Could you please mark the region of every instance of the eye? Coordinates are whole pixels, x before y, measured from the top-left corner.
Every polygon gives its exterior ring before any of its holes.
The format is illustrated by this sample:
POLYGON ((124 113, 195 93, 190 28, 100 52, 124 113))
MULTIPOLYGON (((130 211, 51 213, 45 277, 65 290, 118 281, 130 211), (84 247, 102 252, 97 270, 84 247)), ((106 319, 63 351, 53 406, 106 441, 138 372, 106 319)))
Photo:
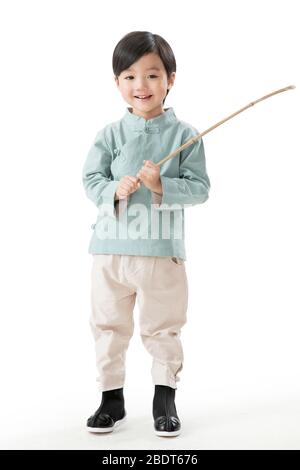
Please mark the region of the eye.
MULTIPOLYGON (((130 79, 135 77, 132 76, 128 76, 124 78, 126 79, 124 80, 130 79)), ((157 76, 153 74, 154 75, 149 75, 149 77, 153 77, 157 78, 157 76)))

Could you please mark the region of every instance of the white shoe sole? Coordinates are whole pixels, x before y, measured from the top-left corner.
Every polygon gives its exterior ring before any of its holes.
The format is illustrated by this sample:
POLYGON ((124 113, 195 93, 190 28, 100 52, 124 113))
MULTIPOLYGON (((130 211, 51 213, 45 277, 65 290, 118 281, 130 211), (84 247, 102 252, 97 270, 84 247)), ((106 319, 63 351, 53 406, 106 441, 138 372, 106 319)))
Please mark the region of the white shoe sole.
POLYGON ((113 426, 109 427, 98 427, 100 428, 86 426, 86 428, 89 432, 96 433, 103 433, 112 432, 115 428, 120 426, 121 425, 126 421, 127 415, 126 413, 124 417, 120 420, 117 420, 113 426))
POLYGON ((156 431, 155 429, 155 434, 159 436, 168 437, 178 436, 181 432, 181 429, 176 431, 171 432, 163 431, 156 431))

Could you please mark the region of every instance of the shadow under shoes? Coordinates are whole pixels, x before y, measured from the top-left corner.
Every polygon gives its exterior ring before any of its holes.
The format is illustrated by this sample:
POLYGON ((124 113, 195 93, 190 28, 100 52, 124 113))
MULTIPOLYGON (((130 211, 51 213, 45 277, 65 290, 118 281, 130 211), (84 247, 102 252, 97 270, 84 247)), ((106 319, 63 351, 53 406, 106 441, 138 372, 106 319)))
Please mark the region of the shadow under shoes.
POLYGON ((114 428, 118 426, 125 421, 126 413, 124 406, 123 388, 116 389, 102 392, 102 399, 101 403, 99 407, 93 415, 88 418, 86 426, 88 431, 98 433, 112 432, 114 428))
POLYGON ((181 424, 179 418, 177 414, 175 403, 175 389, 168 386, 160 385, 155 385, 155 392, 153 400, 153 413, 155 434, 159 436, 176 436, 180 434, 181 430, 181 424))

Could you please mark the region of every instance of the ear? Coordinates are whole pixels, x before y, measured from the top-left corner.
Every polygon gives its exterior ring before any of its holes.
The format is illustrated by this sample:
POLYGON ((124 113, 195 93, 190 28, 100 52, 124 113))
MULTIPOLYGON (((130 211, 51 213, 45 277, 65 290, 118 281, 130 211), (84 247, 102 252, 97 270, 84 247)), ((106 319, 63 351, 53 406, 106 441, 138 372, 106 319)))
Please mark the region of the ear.
POLYGON ((117 76, 114 76, 114 79, 116 83, 117 87, 119 87, 119 80, 117 76))
POLYGON ((174 83, 176 76, 176 72, 172 72, 170 78, 168 80, 168 89, 170 90, 172 87, 174 83))

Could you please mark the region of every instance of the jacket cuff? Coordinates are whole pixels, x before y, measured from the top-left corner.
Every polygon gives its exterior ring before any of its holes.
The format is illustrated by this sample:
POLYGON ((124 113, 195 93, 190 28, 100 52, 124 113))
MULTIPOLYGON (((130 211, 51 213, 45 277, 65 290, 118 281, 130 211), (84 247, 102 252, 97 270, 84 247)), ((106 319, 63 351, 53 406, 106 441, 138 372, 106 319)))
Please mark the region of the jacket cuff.
POLYGON ((159 210, 180 210, 183 208, 180 204, 180 197, 179 195, 180 191, 185 192, 184 183, 181 189, 178 185, 172 178, 160 175, 163 193, 161 194, 151 191, 152 197, 152 202, 155 208, 159 210))
MULTIPOLYGON (((100 210, 102 205, 106 206, 105 207, 105 212, 108 216, 116 218, 120 213, 120 209, 119 204, 120 200, 115 200, 115 195, 116 191, 119 181, 115 180, 112 181, 111 180, 103 190, 101 196, 101 202, 99 208, 100 210)), ((124 209, 124 204, 122 204, 122 212, 124 209)))

